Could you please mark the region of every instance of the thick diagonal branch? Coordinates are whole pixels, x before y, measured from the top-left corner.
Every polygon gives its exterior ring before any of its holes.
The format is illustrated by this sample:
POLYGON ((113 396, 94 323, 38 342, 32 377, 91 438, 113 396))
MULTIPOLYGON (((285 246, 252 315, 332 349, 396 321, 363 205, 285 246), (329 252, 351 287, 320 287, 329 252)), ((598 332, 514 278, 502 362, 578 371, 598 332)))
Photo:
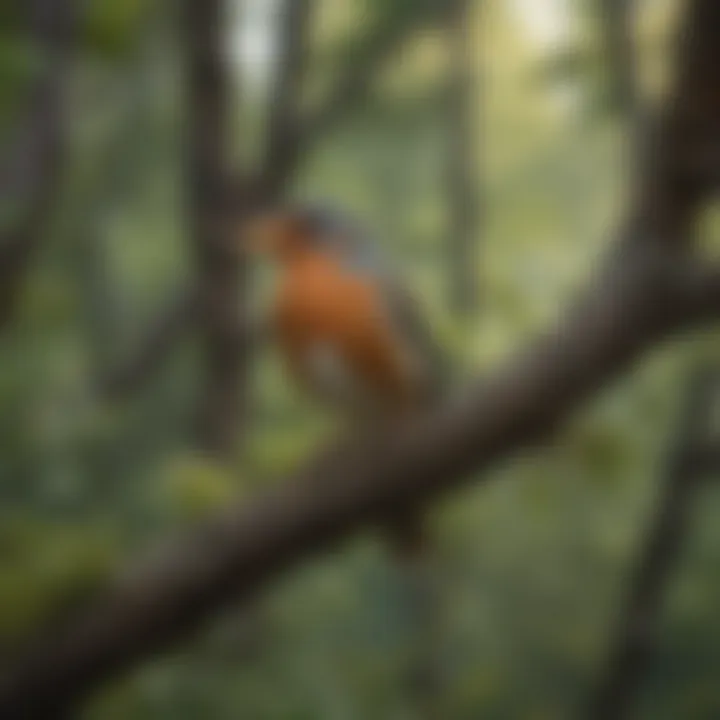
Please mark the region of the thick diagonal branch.
POLYGON ((71 704, 106 679, 188 632, 203 618, 231 601, 249 598, 278 574, 361 527, 408 507, 417 506, 454 487, 520 447, 537 441, 589 396, 660 339, 695 319, 681 311, 683 298, 673 297, 645 253, 630 253, 608 271, 607 278, 565 322, 488 381, 468 389, 461 404, 451 407, 381 449, 365 446, 339 452, 289 478, 273 492, 240 505, 172 547, 167 554, 109 591, 106 600, 88 612, 80 623, 48 639, 26 665, 21 664, 0 691, 0 711, 10 717, 19 710, 32 711, 39 717, 71 704))

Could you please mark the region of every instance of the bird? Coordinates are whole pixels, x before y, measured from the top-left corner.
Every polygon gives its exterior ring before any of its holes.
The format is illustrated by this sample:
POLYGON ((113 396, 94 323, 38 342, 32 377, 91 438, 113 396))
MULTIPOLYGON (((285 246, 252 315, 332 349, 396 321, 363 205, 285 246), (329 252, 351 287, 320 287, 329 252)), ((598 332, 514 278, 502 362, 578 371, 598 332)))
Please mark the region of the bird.
MULTIPOLYGON (((295 382, 338 412, 361 432, 375 433, 408 422, 440 400, 446 377, 446 365, 419 305, 369 231, 348 212, 316 203, 273 208, 262 213, 246 225, 243 243, 247 251, 269 258, 279 271, 279 280, 271 303, 270 336, 275 339, 290 375, 295 382)), ((428 534, 420 513, 414 510, 390 517, 384 527, 395 556, 410 562, 427 552, 428 534)))
MULTIPOLYGON (((416 300, 366 227, 348 213, 325 205, 305 204, 270 209, 254 219, 246 226, 241 244, 249 251, 269 258, 280 272, 271 303, 269 337, 274 338, 292 379, 345 418, 358 432, 375 437, 413 420, 443 399, 447 387, 448 365, 416 300)), ((438 718, 445 684, 442 648, 444 632, 443 588, 445 581, 440 575, 425 511, 413 508, 379 519, 395 566, 395 591, 406 639, 400 682, 417 717, 438 718)))

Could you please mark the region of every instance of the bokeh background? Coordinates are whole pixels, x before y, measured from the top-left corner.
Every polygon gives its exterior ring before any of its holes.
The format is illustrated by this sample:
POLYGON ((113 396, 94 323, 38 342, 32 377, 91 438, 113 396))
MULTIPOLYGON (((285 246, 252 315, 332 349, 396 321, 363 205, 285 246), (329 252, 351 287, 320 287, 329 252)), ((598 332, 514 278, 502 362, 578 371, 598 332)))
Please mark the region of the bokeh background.
MULTIPOLYGON (((261 314, 272 276, 223 258, 212 236, 226 232, 227 179, 260 172, 270 188, 263 199, 321 199, 361 217, 417 293, 454 368, 456 383, 496 366, 551 321, 587 280, 623 215, 645 113, 666 85, 672 37, 682 0, 488 0, 449 2, 418 0, 196 0, 206 11, 168 0, 9 0, 0 7, 0 280, 0 663, 93 592, 130 557, 292 469, 334 433, 335 422, 286 381, 271 348, 239 349, 227 327, 247 312, 261 314), (301 118, 329 108, 291 163, 282 161, 301 118), (232 307, 222 318, 208 301, 199 318, 189 309, 192 286, 232 307), (301 43, 292 32, 303 21, 310 27, 301 43)), ((446 676, 442 718, 552 720, 571 716, 598 676, 632 569, 655 512, 688 376, 699 358, 717 357, 717 338, 698 334, 658 351, 560 431, 553 443, 496 468, 492 479, 442 502, 434 513, 449 609, 441 657, 446 676)), ((377 538, 367 535, 292 573, 252 608, 225 613, 203 633, 102 690, 82 715, 95 720, 238 718, 265 720, 351 720, 416 718, 397 680, 405 645, 402 614, 388 594, 392 569, 377 538)), ((637 718, 707 720, 720 717, 720 491, 709 483, 697 490, 689 526, 665 596, 658 644, 643 683, 637 718)))

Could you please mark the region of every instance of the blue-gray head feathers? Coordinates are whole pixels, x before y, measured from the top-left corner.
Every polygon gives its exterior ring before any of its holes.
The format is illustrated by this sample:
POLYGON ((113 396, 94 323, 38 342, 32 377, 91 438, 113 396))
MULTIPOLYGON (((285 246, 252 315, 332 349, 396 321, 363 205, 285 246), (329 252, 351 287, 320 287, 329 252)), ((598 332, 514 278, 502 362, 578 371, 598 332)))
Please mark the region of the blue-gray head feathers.
POLYGON ((304 230, 310 238, 320 246, 341 253, 346 264, 354 270, 379 272, 387 269, 387 261, 382 256, 372 236, 361 222, 346 212, 333 208, 315 204, 304 205, 291 211, 293 215, 302 225, 304 230))

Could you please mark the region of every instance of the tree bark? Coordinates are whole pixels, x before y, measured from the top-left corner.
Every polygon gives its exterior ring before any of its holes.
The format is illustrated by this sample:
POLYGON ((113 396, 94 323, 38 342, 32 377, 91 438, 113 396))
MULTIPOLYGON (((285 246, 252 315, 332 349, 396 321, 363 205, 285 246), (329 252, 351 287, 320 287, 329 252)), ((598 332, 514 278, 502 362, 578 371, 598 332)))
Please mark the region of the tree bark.
POLYGON ((229 174, 227 169, 230 157, 228 120, 229 86, 224 52, 225 0, 184 0, 185 46, 187 54, 188 182, 189 224, 195 255, 199 331, 202 339, 203 377, 197 421, 197 440, 201 449, 222 458, 230 458, 239 438, 242 413, 245 346, 236 331, 240 323, 240 302, 246 274, 240 255, 229 252, 223 215, 229 174))
POLYGON ((16 141, 9 150, 0 177, 0 192, 10 194, 11 187, 19 195, 18 200, 23 206, 19 219, 0 239, 0 330, 12 320, 33 255, 47 229, 47 223, 51 214, 61 178, 64 134, 63 104, 73 32, 75 7, 71 0, 32 0, 28 5, 30 32, 43 55, 43 66, 29 94, 29 106, 16 141))
MULTIPOLYGON (((244 500, 196 532, 170 546, 153 561, 121 579, 96 606, 89 609, 78 623, 49 634, 38 648, 0 685, 0 715, 9 716, 54 717, 57 711, 74 705, 102 682, 189 633, 202 620, 234 601, 248 600, 280 574, 367 524, 376 524, 396 512, 422 505, 522 447, 539 441, 593 393, 670 332, 709 317, 705 304, 689 303, 643 251, 619 256, 601 287, 592 292, 564 324, 522 354, 506 369, 463 393, 463 402, 448 408, 380 448, 365 445, 332 452, 253 501, 244 500)), ((720 316, 720 306, 713 307, 712 317, 720 316)))
POLYGON ((448 264, 448 295, 450 308, 457 317, 467 317, 476 310, 478 302, 478 273, 479 191, 477 179, 477 159, 475 138, 480 134, 475 111, 475 91, 477 83, 473 73, 475 62, 472 21, 473 0, 454 0, 450 3, 448 36, 450 60, 450 76, 447 141, 448 145, 447 194, 449 221, 449 241, 446 249, 448 264))
MULTIPOLYGON (((260 172, 256 183, 265 195, 274 196, 283 180, 294 175, 302 161, 323 138, 330 132, 354 109, 361 106, 370 93, 375 77, 413 31, 429 20, 440 16, 443 10, 443 3, 436 0, 418 2, 417 10, 401 21, 393 20, 380 23, 369 31, 364 47, 355 60, 341 76, 318 106, 302 114, 298 113, 293 127, 286 126, 286 134, 277 136, 283 138, 283 142, 277 146, 272 163, 266 163, 260 172)), ((303 22, 307 24, 309 11, 305 9, 303 22)), ((303 13, 303 8, 299 7, 294 12, 303 13)))
POLYGON ((282 51, 276 70, 275 84, 268 115, 265 157, 261 165, 262 190, 271 201, 281 194, 293 172, 293 163, 289 160, 297 154, 300 140, 298 130, 301 119, 301 102, 307 62, 311 28, 315 4, 314 0, 285 0, 281 17, 278 44, 282 51))

